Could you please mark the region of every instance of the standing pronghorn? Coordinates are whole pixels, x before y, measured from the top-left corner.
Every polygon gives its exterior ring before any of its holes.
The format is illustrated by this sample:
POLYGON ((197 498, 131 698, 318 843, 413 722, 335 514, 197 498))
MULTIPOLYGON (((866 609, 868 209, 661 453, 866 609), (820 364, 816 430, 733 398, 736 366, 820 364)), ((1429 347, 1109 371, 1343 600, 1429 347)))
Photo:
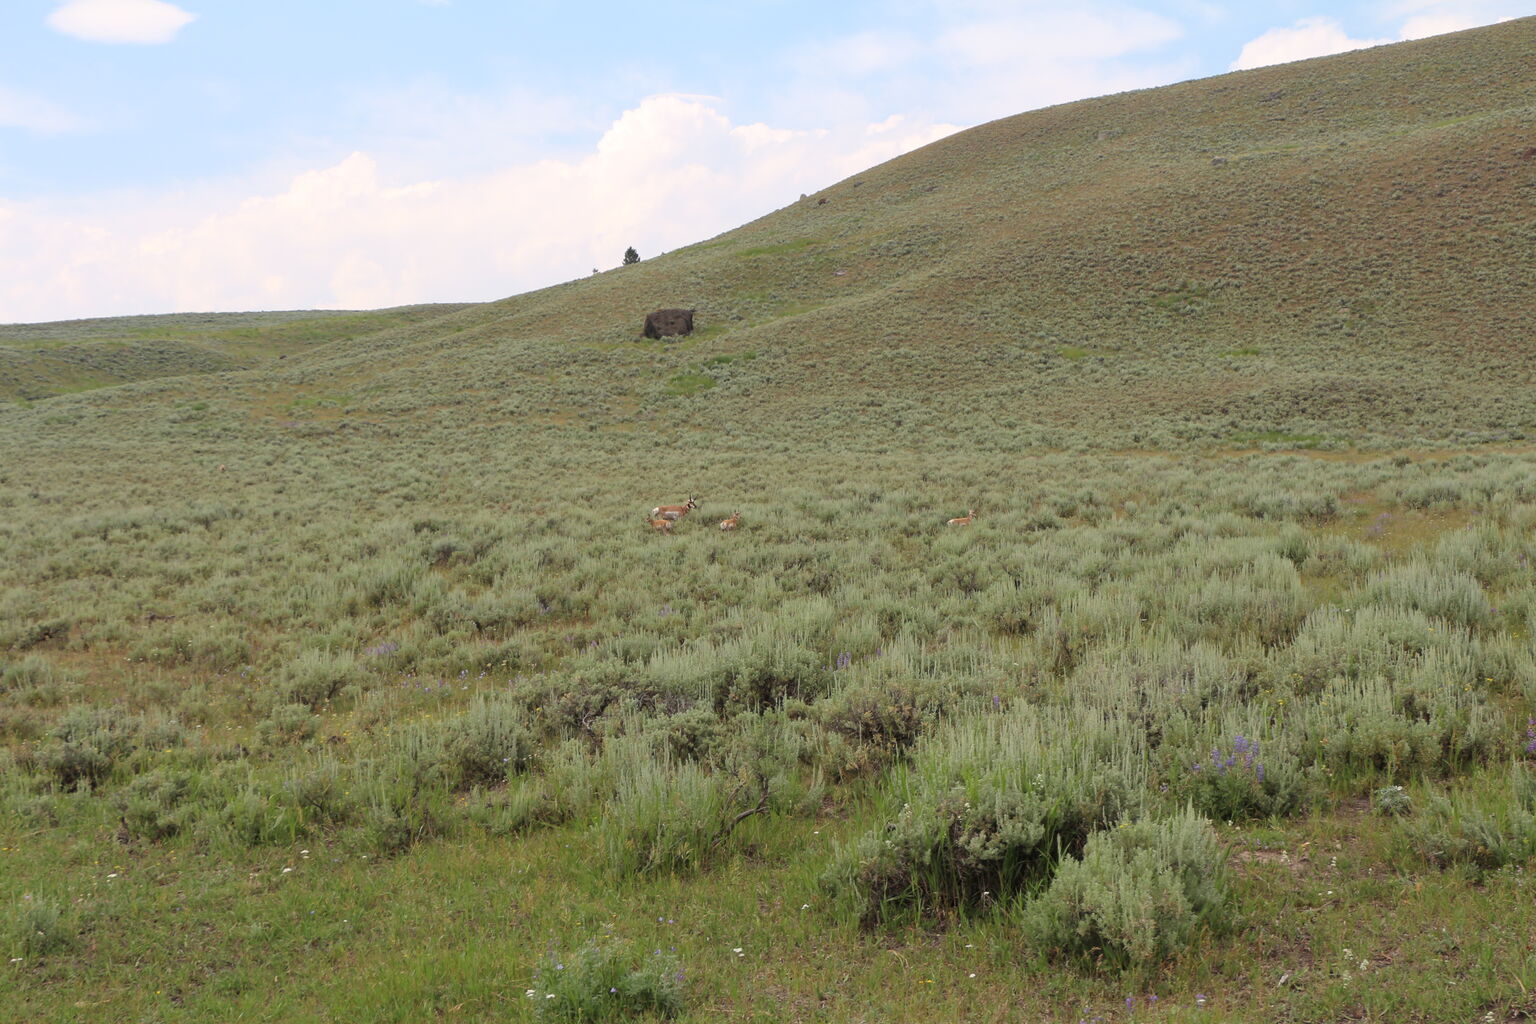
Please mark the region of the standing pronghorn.
POLYGON ((657 506, 650 511, 650 517, 674 521, 678 520, 687 515, 691 510, 700 507, 700 503, 696 497, 689 496, 686 505, 679 505, 657 506))
POLYGON ((948 526, 968 526, 975 520, 977 515, 976 510, 970 509, 965 517, 952 518, 946 521, 948 526))
POLYGON ((665 518, 654 518, 646 515, 646 520, 651 527, 660 533, 670 535, 675 521, 665 518))
POLYGON ((731 516, 723 520, 719 523, 719 528, 723 531, 731 531, 737 529, 740 523, 741 517, 741 513, 737 512, 731 516))

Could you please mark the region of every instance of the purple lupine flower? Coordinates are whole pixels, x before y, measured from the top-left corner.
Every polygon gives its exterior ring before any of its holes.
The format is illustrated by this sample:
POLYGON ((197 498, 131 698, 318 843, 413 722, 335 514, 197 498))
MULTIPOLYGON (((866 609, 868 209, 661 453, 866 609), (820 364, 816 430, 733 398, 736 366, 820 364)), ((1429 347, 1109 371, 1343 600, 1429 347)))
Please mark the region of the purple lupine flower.
POLYGON ((1261 784, 1264 780, 1264 769, 1262 763, 1260 763, 1255 765, 1255 774, 1257 779, 1261 784))
POLYGON ((1233 747, 1235 752, 1242 753, 1248 749, 1248 741, 1243 735, 1237 735, 1234 739, 1233 747))

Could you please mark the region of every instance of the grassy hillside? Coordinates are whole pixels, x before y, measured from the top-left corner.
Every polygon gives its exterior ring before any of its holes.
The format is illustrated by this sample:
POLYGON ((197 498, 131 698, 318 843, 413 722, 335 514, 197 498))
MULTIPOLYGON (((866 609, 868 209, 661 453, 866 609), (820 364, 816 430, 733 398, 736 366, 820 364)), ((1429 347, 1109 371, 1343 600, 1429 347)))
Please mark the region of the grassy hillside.
POLYGON ((1529 254, 1535 222, 1536 18, 1484 30, 1053 108, 982 126, 857 176, 735 231, 655 260, 499 302, 366 320, 214 322, 294 349, 254 370, 180 375, 0 407, 0 1004, 22 1021, 726 1019, 794 1020, 1521 1021, 1536 1013, 1531 870, 1536 853, 1536 501, 1529 254), (698 307, 698 333, 680 342, 639 339, 642 314, 665 304, 698 307), (692 494, 704 505, 663 536, 644 514, 692 494))
POLYGON ((430 320, 463 307, 455 305, 428 305, 368 312, 314 311, 225 314, 181 314, 93 319, 50 323, 0 325, 0 400, 33 400, 139 380, 252 368, 340 339, 376 332, 388 327, 430 320))

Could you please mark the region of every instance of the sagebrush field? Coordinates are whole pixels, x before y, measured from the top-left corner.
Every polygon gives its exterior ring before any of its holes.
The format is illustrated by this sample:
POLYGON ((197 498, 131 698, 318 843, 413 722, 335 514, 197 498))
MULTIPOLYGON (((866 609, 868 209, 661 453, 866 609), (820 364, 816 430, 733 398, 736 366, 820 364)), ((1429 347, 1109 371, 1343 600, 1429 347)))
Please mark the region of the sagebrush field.
POLYGON ((0 327, 0 534, 0 1003, 13 1021, 455 1020, 1520 1021, 1536 1014, 1536 286, 1536 18, 1488 29, 1052 108, 964 131, 692 248, 499 303, 344 314, 233 314, 0 327), (641 340, 643 314, 662 305, 696 308, 699 331, 682 340, 641 340), (662 534, 648 512, 692 496, 702 504, 662 534))

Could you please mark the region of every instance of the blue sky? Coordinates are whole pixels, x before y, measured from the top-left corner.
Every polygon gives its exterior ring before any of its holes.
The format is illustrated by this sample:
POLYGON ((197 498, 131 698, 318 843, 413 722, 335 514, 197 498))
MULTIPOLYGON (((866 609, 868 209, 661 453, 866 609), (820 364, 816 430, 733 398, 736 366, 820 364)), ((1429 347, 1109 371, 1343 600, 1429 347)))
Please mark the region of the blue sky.
POLYGON ((8 0, 0 5, 0 322, 171 311, 383 306, 413 302, 491 299, 616 265, 627 244, 648 256, 716 234, 859 170, 962 128, 1043 105, 1536 15, 1536 0, 1075 0, 899 0, 570 3, 525 0, 8 0))

